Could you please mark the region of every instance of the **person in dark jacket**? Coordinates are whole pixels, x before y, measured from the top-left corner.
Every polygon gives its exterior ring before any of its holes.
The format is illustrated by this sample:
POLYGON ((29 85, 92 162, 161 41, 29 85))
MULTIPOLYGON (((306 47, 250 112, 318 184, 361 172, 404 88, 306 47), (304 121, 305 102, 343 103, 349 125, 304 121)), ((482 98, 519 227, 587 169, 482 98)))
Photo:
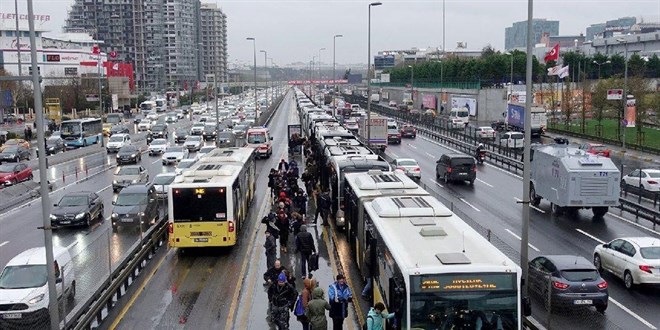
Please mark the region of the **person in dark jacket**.
POLYGON ((289 234, 290 225, 290 221, 287 213, 281 210, 279 210, 277 214, 277 219, 276 224, 279 230, 280 238, 280 248, 283 253, 287 253, 288 238, 289 234))
POLYGON ((318 287, 313 289, 312 294, 312 300, 309 301, 305 314, 308 318, 310 322, 311 330, 327 330, 327 325, 326 310, 330 310, 331 308, 330 304, 324 298, 324 294, 323 289, 318 287))
POLYGON ((363 268, 363 274, 366 280, 365 288, 362 291, 361 296, 366 299, 370 299, 368 298, 371 297, 372 283, 372 275, 371 271, 372 267, 371 256, 371 251, 372 247, 370 244, 365 251, 363 260, 364 264, 362 270, 363 268))
POLYGON ((289 329, 289 311, 292 310, 298 295, 294 287, 289 283, 285 274, 281 272, 278 276, 276 285, 271 285, 268 290, 268 296, 271 309, 271 319, 282 329, 289 329))
POLYGON ((266 239, 264 245, 266 257, 267 267, 267 269, 269 269, 274 265, 277 255, 277 243, 275 239, 268 230, 265 233, 266 239))
POLYGON ((316 252, 316 249, 314 239, 311 233, 307 232, 307 228, 306 225, 301 225, 300 232, 296 237, 295 243, 297 252, 300 254, 301 265, 301 269, 302 277, 306 277, 308 271, 307 266, 308 261, 311 254, 316 252))
POLYGON ((346 282, 343 274, 338 274, 336 277, 336 282, 330 285, 328 290, 328 294, 330 306, 330 314, 329 314, 333 321, 333 330, 342 330, 344 320, 348 315, 348 303, 352 301, 352 293, 346 282))
POLYGON ((289 164, 283 159, 281 159, 280 163, 278 165, 278 171, 281 173, 285 173, 289 168, 289 164))
POLYGON ((328 220, 329 212, 330 214, 331 202, 329 192, 325 191, 317 196, 317 206, 316 215, 314 220, 315 222, 318 217, 319 214, 322 219, 322 226, 329 226, 328 220))
POLYGON ((277 282, 277 278, 282 272, 287 270, 286 267, 282 266, 280 260, 276 259, 273 266, 266 271, 263 275, 265 281, 264 285, 270 285, 277 282))

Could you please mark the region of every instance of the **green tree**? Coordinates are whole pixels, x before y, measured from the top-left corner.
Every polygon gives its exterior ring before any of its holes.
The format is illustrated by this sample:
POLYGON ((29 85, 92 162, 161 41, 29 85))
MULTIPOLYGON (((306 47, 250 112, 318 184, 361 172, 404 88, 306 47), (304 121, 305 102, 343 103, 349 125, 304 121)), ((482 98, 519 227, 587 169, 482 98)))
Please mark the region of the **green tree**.
POLYGON ((646 68, 646 61, 643 59, 637 54, 634 54, 629 58, 628 63, 628 72, 629 76, 642 77, 644 76, 646 68))
POLYGON ((652 78, 660 78, 660 59, 657 54, 654 54, 653 56, 649 58, 648 62, 646 64, 647 73, 647 77, 652 78))

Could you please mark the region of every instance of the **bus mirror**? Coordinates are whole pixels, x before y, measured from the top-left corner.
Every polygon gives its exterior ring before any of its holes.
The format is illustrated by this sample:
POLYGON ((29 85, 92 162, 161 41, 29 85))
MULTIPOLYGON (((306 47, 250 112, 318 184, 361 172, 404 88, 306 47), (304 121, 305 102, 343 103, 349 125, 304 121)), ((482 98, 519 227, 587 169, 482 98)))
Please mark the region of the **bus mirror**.
POLYGON ((528 317, 532 315, 532 308, 530 299, 527 296, 522 298, 522 302, 523 314, 525 317, 528 317))

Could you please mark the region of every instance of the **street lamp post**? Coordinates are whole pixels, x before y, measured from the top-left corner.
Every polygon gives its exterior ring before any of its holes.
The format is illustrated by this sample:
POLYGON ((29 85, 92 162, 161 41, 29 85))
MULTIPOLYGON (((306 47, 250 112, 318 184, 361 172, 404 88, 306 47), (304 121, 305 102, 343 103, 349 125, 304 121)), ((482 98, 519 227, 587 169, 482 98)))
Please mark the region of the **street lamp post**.
POLYGON ((408 65, 408 68, 410 68, 410 73, 411 95, 411 102, 412 100, 414 104, 414 102, 414 81, 414 69, 412 65, 408 65))
MULTIPOLYGON (((268 76, 267 71, 268 73, 267 60, 267 51, 263 50, 260 50, 260 52, 264 53, 264 69, 265 71, 264 76, 266 79, 266 86, 268 86, 268 76)), ((269 92, 266 92, 266 106, 267 110, 269 106, 268 93, 269 92)))
POLYGON ((594 60, 593 63, 597 65, 598 67, 598 80, 602 79, 601 78, 601 67, 602 65, 611 63, 611 61, 609 60, 600 63, 594 60))
POLYGON ((381 2, 373 2, 368 5, 368 56, 367 79, 367 143, 370 147, 371 129, 370 131, 371 121, 370 101, 371 91, 370 73, 371 65, 371 54, 370 56, 371 48, 371 7, 383 5, 381 2))
POLYGON ((336 116, 336 96, 337 88, 336 79, 337 81, 335 69, 336 67, 336 38, 340 37, 340 38, 344 36, 342 35, 338 34, 333 36, 333 73, 332 77, 333 83, 333 117, 336 116))
POLYGON ((260 118, 259 108, 258 104, 257 95, 257 71, 256 50, 256 39, 253 37, 247 37, 246 40, 250 40, 253 41, 253 55, 254 77, 254 91, 255 111, 256 115, 255 122, 259 123, 258 122, 260 118))
POLYGON ((322 62, 321 61, 321 51, 326 50, 326 47, 325 49, 324 47, 319 49, 319 58, 318 56, 319 60, 318 64, 319 70, 319 80, 322 80, 321 69, 322 62))
MULTIPOLYGON (((625 113, 627 105, 628 94, 627 93, 628 66, 628 44, 624 38, 617 38, 617 42, 624 44, 625 51, 624 56, 624 76, 623 101, 622 118, 625 118, 625 113)), ((622 146, 624 152, 622 156, 622 172, 623 170, 623 160, 625 156, 626 142, 626 133, 627 123, 622 127, 623 133, 622 132, 623 137, 622 146)), ((622 121, 619 121, 620 126, 621 125, 622 121)))

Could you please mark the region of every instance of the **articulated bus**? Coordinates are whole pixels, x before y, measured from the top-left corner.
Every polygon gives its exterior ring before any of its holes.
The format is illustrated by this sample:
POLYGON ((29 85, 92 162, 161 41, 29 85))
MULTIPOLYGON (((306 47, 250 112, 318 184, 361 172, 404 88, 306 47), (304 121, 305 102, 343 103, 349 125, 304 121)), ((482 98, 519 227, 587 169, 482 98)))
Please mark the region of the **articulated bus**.
POLYGON ((371 201, 376 198, 387 196, 429 196, 428 192, 422 188, 404 173, 400 171, 389 172, 378 170, 369 170, 371 171, 360 173, 347 173, 344 177, 343 208, 346 227, 346 234, 347 240, 351 249, 352 256, 359 268, 363 265, 364 259, 364 251, 366 251, 366 243, 364 239, 358 241, 358 237, 365 237, 365 232, 367 229, 364 224, 364 203, 371 201))
POLYGON ((253 148, 238 148, 244 150, 228 151, 224 157, 217 156, 203 157, 194 165, 192 170, 184 171, 170 186, 168 193, 169 243, 170 247, 188 248, 193 247, 224 247, 236 245, 239 234, 247 218, 249 206, 254 198, 256 168, 253 148))
POLYGON ((369 244, 374 302, 383 302, 389 311, 400 311, 401 317, 389 322, 389 328, 400 329, 475 329, 486 321, 497 324, 497 329, 522 329, 521 268, 435 198, 430 196, 402 196, 379 197, 364 203, 364 224, 368 230, 357 239, 364 245, 369 244))
POLYGON ((60 126, 61 136, 67 147, 82 147, 100 142, 102 138, 103 125, 100 118, 86 118, 84 119, 79 119, 63 121, 60 126))

